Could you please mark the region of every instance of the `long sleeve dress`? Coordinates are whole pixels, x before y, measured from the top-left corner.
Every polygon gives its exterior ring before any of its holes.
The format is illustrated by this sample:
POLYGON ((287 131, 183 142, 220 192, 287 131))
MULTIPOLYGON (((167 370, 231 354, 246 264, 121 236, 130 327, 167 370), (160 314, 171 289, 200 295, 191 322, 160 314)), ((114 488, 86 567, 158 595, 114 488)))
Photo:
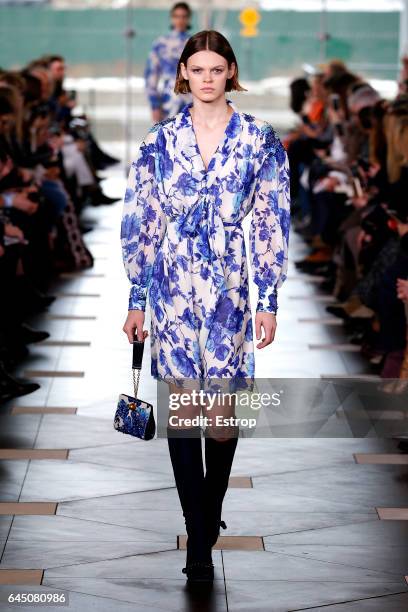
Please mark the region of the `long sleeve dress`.
POLYGON ((151 373, 154 378, 177 383, 181 379, 229 378, 233 380, 254 378, 255 372, 252 315, 249 297, 247 262, 242 220, 252 211, 249 235, 251 269, 258 291, 257 311, 277 313, 277 290, 286 278, 290 215, 289 166, 286 151, 270 124, 238 110, 228 98, 233 111, 223 137, 206 170, 197 143, 188 104, 176 115, 153 125, 146 136, 131 167, 124 201, 121 232, 121 242, 124 266, 131 284, 128 308, 145 310, 148 294, 151 310, 151 373))
POLYGON ((192 101, 191 94, 177 94, 173 91, 175 82, 178 62, 186 42, 190 36, 189 32, 184 32, 173 30, 167 34, 160 36, 154 40, 146 61, 144 72, 145 87, 148 99, 151 109, 156 109, 161 108, 164 119, 175 114, 186 104, 192 101))

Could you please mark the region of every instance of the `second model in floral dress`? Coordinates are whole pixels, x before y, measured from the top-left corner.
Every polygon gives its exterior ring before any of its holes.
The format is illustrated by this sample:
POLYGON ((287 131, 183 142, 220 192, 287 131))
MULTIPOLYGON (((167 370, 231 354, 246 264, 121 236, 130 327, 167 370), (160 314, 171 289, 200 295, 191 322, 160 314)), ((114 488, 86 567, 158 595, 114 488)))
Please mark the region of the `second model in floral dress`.
POLYGON ((145 86, 148 100, 152 110, 161 108, 162 113, 162 117, 165 118, 176 114, 185 104, 190 103, 192 99, 191 94, 175 94, 174 88, 177 66, 180 56, 187 40, 189 39, 190 35, 187 31, 179 31, 174 29, 170 32, 155 39, 148 55, 144 71, 145 86))

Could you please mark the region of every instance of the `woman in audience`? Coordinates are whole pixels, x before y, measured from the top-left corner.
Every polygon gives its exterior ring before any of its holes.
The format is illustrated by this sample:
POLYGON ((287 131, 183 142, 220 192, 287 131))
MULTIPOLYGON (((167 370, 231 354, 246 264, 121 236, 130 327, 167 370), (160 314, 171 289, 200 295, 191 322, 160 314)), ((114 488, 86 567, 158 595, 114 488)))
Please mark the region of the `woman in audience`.
POLYGON ((50 283, 60 272, 87 268, 93 266, 93 259, 81 235, 90 229, 81 223, 80 214, 87 205, 109 204, 118 200, 104 196, 99 187, 96 167, 103 167, 117 161, 102 153, 97 147, 85 118, 81 118, 81 130, 72 120, 68 121, 54 94, 58 77, 63 78, 62 70, 55 72, 58 57, 37 59, 21 71, 0 71, 0 282, 2 286, 2 298, 0 302, 0 402, 31 392, 39 388, 39 384, 14 377, 13 370, 29 353, 28 344, 43 340, 49 336, 48 332, 34 329, 27 324, 28 317, 47 308, 56 297, 48 294, 50 283), (67 141, 75 151, 75 161, 67 161, 70 155, 65 148, 67 141))
MULTIPOLYGON (((327 307, 328 312, 343 319, 350 341, 361 345, 361 352, 367 359, 372 370, 379 371, 383 378, 406 377, 406 332, 407 318, 403 300, 408 272, 407 244, 408 232, 408 96, 402 89, 394 100, 383 100, 370 85, 348 71, 344 64, 329 69, 322 83, 328 94, 319 96, 324 106, 319 116, 327 116, 330 126, 325 133, 325 141, 305 132, 288 139, 288 151, 291 164, 291 175, 300 174, 300 189, 295 185, 292 195, 297 229, 311 245, 311 253, 295 264, 301 270, 324 277, 321 287, 340 300, 339 304, 327 307), (300 141, 305 154, 300 158, 297 153, 300 141), (304 201, 308 202, 310 215, 305 213, 304 201)), ((310 107, 306 100, 300 114, 310 107)))

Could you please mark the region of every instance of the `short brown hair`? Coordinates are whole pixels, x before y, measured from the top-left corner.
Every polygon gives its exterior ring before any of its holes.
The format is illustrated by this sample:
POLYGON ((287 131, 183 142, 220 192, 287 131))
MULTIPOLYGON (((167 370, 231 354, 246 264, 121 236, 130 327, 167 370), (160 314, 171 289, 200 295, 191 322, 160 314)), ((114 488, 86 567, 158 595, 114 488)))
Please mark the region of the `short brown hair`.
POLYGON ((227 39, 219 32, 214 30, 203 30, 190 37, 187 41, 178 62, 174 92, 178 94, 183 94, 191 92, 188 81, 183 78, 180 67, 182 62, 186 67, 188 58, 197 52, 204 50, 211 50, 225 58, 228 63, 229 68, 233 62, 235 65, 235 72, 233 76, 226 80, 225 92, 236 91, 248 91, 238 83, 238 66, 236 58, 231 46, 227 39))

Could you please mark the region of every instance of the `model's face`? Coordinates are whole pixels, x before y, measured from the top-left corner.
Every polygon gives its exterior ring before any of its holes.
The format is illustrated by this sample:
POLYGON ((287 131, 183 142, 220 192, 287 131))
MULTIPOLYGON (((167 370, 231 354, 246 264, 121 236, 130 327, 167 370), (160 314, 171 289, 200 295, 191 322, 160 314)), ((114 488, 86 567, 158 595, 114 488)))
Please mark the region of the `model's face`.
POLYGON ((174 29, 181 31, 185 31, 189 23, 189 13, 181 8, 177 8, 179 9, 174 10, 171 16, 171 23, 174 29))
POLYGON ((215 52, 208 50, 204 50, 196 53, 189 57, 187 61, 187 67, 182 63, 180 68, 183 78, 188 80, 192 95, 202 100, 210 102, 225 94, 226 81, 234 75, 235 67, 234 62, 228 69, 228 63, 226 59, 215 52))

